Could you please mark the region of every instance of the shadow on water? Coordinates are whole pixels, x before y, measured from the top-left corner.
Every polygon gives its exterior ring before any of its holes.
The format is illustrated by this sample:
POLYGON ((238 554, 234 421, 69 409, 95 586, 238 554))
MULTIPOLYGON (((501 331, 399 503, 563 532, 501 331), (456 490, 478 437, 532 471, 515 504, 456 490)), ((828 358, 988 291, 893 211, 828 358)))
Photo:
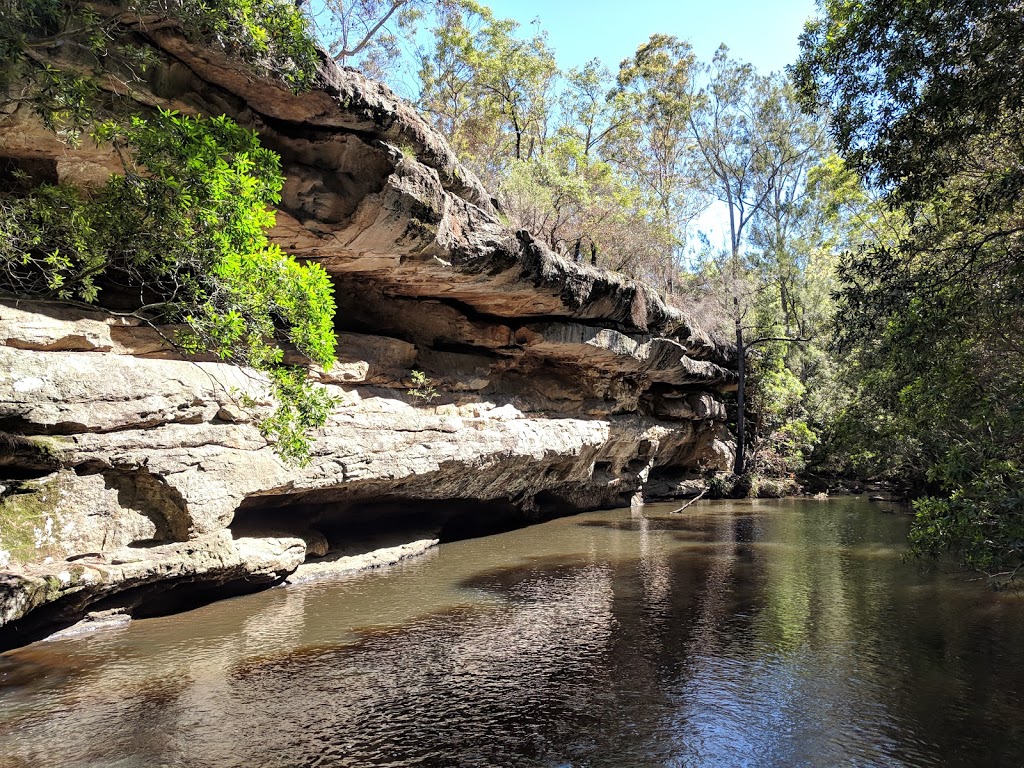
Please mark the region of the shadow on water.
POLYGON ((12 765, 123 766, 629 766, 1024 765, 1024 615, 1019 598, 985 593, 939 575, 925 576, 899 560, 907 520, 883 515, 861 502, 731 507, 712 504, 685 518, 617 510, 443 547, 434 559, 403 570, 235 601, 236 619, 209 608, 188 618, 191 632, 172 641, 149 634, 146 622, 88 647, 106 661, 79 675, 49 675, 41 645, 1 658, 0 676, 13 675, 0 693, 0 753, 12 756, 12 765), (403 613, 385 613, 406 599, 403 613))

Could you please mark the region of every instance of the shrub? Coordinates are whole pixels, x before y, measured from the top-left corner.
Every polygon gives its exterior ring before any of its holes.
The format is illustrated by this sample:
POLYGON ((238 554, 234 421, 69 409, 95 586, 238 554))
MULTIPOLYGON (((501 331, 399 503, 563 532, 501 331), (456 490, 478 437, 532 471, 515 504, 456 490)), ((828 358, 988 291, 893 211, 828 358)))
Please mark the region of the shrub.
POLYGON ((16 297, 51 298, 122 309, 148 323, 184 323, 188 329, 170 340, 187 353, 203 352, 266 372, 280 408, 260 425, 285 459, 302 462, 308 454, 307 430, 323 424, 333 401, 283 362, 281 343, 292 343, 312 362, 328 369, 334 360, 332 284, 320 266, 299 264, 266 238, 283 181, 277 156, 261 146, 256 136, 225 117, 198 118, 150 108, 150 99, 135 100, 134 93, 146 90, 145 74, 158 55, 137 32, 158 18, 194 41, 213 46, 246 63, 255 75, 274 78, 299 91, 311 85, 317 76, 319 55, 300 8, 283 0, 115 0, 111 7, 74 0, 0 0, 0 90, 31 106, 46 126, 72 146, 87 136, 116 150, 124 170, 98 189, 82 190, 66 184, 39 184, 25 174, 0 191, 0 290, 16 297), (109 86, 110 75, 121 85, 114 94, 109 86))
POLYGON ((266 434, 283 438, 281 455, 299 460, 308 448, 300 434, 326 420, 325 397, 308 385, 300 385, 293 371, 282 367, 283 353, 279 342, 294 344, 310 361, 327 369, 334 363, 334 304, 330 279, 318 264, 300 264, 267 240, 266 231, 275 221, 269 205, 278 202, 282 179, 277 155, 260 146, 257 136, 225 118, 193 118, 162 110, 149 118, 135 116, 126 123, 102 122, 92 134, 97 142, 111 142, 125 161, 125 174, 112 176, 104 186, 88 193, 68 185, 43 185, 23 196, 0 196, 0 289, 16 296, 49 297, 102 305, 108 292, 132 308, 127 312, 149 323, 179 322, 188 328, 173 340, 187 353, 211 352, 221 359, 268 372, 281 409, 264 425, 266 434))
POLYGON ((421 371, 413 370, 410 375, 413 385, 408 391, 411 396, 429 403, 438 398, 439 394, 432 380, 421 371))

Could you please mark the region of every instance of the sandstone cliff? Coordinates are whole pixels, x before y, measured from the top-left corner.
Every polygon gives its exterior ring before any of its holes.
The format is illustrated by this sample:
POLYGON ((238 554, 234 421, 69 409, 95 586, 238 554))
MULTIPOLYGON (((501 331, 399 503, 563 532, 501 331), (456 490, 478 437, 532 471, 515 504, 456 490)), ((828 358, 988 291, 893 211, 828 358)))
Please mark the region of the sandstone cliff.
MULTIPOLYGON (((272 82, 255 79, 218 53, 191 45, 171 28, 139 32, 158 55, 144 100, 192 113, 229 114, 280 154, 287 180, 273 236, 288 252, 321 262, 336 282, 340 365, 319 378, 341 401, 304 469, 283 466, 252 421, 268 404, 258 375, 228 365, 180 359, 157 331, 104 312, 52 304, 5 301, 0 308, 0 547, 6 554, 0 582, 0 645, 22 642, 38 631, 104 609, 150 610, 279 581, 309 559, 322 557, 355 566, 400 557, 444 535, 455 536, 486 519, 549 515, 628 503, 638 491, 655 498, 694 493, 704 472, 729 468, 732 451, 721 394, 735 384, 729 353, 641 284, 555 255, 525 233, 507 230, 487 193, 422 118, 384 87, 355 73, 324 65, 319 88, 298 96, 272 82), (352 540, 389 531, 402 532, 374 559, 350 559, 352 540), (410 395, 412 370, 425 372, 440 396, 430 402, 410 395)), ((72 151, 43 129, 26 107, 8 104, 0 112, 0 160, 52 178, 83 183, 102 179, 117 167, 107 151, 89 146, 72 151)))

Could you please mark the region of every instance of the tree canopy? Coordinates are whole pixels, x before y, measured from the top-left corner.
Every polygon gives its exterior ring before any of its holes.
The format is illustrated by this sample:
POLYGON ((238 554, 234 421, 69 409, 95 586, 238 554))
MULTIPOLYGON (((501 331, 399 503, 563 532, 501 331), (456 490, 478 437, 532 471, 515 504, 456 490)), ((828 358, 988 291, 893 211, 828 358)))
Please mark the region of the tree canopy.
POLYGON ((795 82, 809 105, 828 112, 835 142, 854 167, 876 184, 906 200, 924 199, 960 171, 977 150, 975 139, 987 140, 993 133, 1008 136, 1020 131, 1016 114, 1024 100, 1024 84, 1019 53, 1024 44, 1024 4, 994 0, 926 0, 922 2, 855 2, 824 0, 821 18, 809 23, 801 39, 801 55, 793 70, 795 82))
POLYGON ((986 570, 1015 569, 1024 554, 1024 322, 1020 309, 1024 304, 1024 142, 1024 77, 1019 54, 1024 37, 1024 6, 1018 2, 826 2, 821 19, 808 26, 794 73, 807 107, 826 110, 835 141, 869 185, 885 193, 890 215, 904 219, 895 237, 874 238, 845 258, 839 270, 837 341, 861 374, 857 384, 863 410, 877 414, 851 426, 855 443, 877 442, 891 447, 891 458, 902 473, 928 495, 918 501, 913 540, 919 554, 935 555, 952 549, 967 565, 986 570))

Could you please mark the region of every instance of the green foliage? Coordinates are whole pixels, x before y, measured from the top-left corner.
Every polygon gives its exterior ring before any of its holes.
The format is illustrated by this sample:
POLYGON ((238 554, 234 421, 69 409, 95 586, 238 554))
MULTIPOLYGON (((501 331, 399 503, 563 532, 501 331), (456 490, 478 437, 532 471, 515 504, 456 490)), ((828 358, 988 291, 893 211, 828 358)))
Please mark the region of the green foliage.
POLYGON ((126 311, 149 323, 183 323, 186 327, 174 340, 182 350, 254 367, 268 374, 280 408, 262 426, 286 459, 299 460, 308 449, 303 432, 324 423, 328 400, 284 365, 281 344, 292 344, 314 364, 330 368, 334 351, 332 284, 318 265, 301 265, 266 239, 283 181, 277 156, 261 146, 256 136, 225 117, 200 119, 162 110, 141 114, 133 96, 157 58, 138 31, 161 19, 193 40, 220 47, 227 54, 245 62, 253 73, 281 80, 296 90, 310 86, 316 76, 319 57, 303 16, 293 3, 276 0, 131 0, 100 7, 79 0, 5 0, 0 18, 0 87, 16 99, 31 104, 45 125, 73 145, 90 136, 96 143, 114 147, 124 170, 99 187, 83 190, 67 185, 39 184, 25 173, 16 173, 15 186, 0 193, 0 289, 12 295, 80 301, 126 311), (108 74, 121 84, 116 95, 109 86, 108 74))
MULTIPOLYGON (((801 40, 801 55, 792 72, 807 105, 827 111, 838 148, 859 171, 884 188, 896 191, 902 203, 923 200, 976 159, 973 140, 986 137, 995 129, 1008 137, 1018 133, 1020 104, 1024 103, 1024 84, 1021 80, 1019 52, 1024 45, 1024 24, 1018 4, 978 0, 914 0, 824 0, 819 18, 808 22, 801 40)), ((1003 179, 1019 189, 1019 169, 1009 165, 1002 170, 1003 179)))
POLYGON ((98 107, 96 69, 117 70, 127 84, 137 81, 154 61, 153 52, 133 38, 131 33, 146 24, 153 25, 152 16, 173 22, 190 38, 218 47, 245 62, 257 73, 282 80, 298 91, 311 85, 317 73, 318 54, 304 17, 293 3, 276 0, 121 0, 108 7, 97 6, 78 0, 4 0, 0 17, 0 88, 22 80, 34 80, 38 90, 31 96, 43 116, 86 118, 98 107), (73 46, 81 58, 69 59, 63 55, 69 46, 73 46))
POLYGON ((751 417, 743 425, 750 456, 736 457, 744 472, 765 478, 787 478, 805 468, 826 415, 814 409, 811 401, 819 386, 827 385, 830 369, 825 339, 832 306, 829 295, 834 275, 832 267, 837 250, 832 230, 842 228, 822 212, 832 201, 828 183, 828 145, 819 121, 800 114, 791 86, 779 77, 761 77, 749 66, 731 59, 723 47, 708 70, 709 81, 690 120, 696 143, 696 163, 704 190, 728 210, 728 241, 720 248, 706 241, 696 278, 687 289, 698 293, 719 333, 736 339, 749 369, 741 385, 751 417))
POLYGON ((279 405, 275 412, 259 423, 261 433, 274 442, 276 452, 286 461, 302 466, 308 463, 311 449, 308 433, 323 426, 338 403, 338 399, 327 394, 326 390, 314 386, 308 379, 304 369, 297 367, 278 366, 270 369, 271 391, 279 405))
POLYGON ((736 489, 736 476, 730 473, 720 472, 711 476, 708 481, 708 489, 711 498, 717 499, 732 498, 736 489))
POLYGON ((748 471, 767 477, 790 477, 805 469, 809 457, 817 441, 817 435, 808 424, 816 415, 809 412, 806 406, 807 386, 792 369, 789 359, 799 356, 799 351, 787 349, 785 344, 775 343, 761 348, 753 358, 754 374, 750 388, 751 408, 757 415, 752 454, 747 466, 748 471))
POLYGON ((414 370, 409 374, 413 385, 408 389, 409 394, 418 399, 428 403, 431 402, 439 397, 439 393, 433 381, 421 371, 414 370))
POLYGON ((609 95, 615 129, 607 132, 601 142, 602 152, 611 164, 632 183, 645 202, 649 218, 665 233, 662 257, 654 268, 655 282, 672 286, 682 260, 686 228, 705 205, 694 182, 691 119, 698 101, 694 80, 698 67, 690 44, 666 34, 655 34, 637 48, 633 56, 621 61, 614 88, 609 95))
POLYGON ((557 72, 553 51, 548 44, 546 33, 539 30, 529 37, 520 37, 518 21, 496 18, 488 8, 470 0, 451 0, 440 4, 437 24, 431 31, 429 44, 419 52, 419 93, 416 104, 431 116, 459 154, 487 182, 498 182, 510 161, 531 159, 541 154, 551 103, 549 93, 557 72))
POLYGON ((219 44, 227 53, 243 60, 262 75, 281 79, 295 90, 303 90, 312 84, 316 76, 318 57, 315 43, 309 30, 307 20, 295 3, 282 0, 121 0, 130 6, 136 3, 138 12, 162 13, 179 20, 187 33, 205 42, 219 44))
POLYGON ((564 74, 560 95, 554 56, 543 30, 524 31, 515 21, 496 18, 488 8, 468 0, 440 1, 429 44, 419 50, 419 107, 428 113, 459 155, 490 186, 495 189, 511 225, 531 230, 558 252, 670 288, 682 253, 685 223, 700 207, 687 193, 692 180, 687 177, 687 117, 693 104, 691 75, 696 63, 688 44, 665 35, 656 35, 621 66, 618 79, 594 61, 564 74))
POLYGON ((269 433, 288 437, 281 454, 294 457, 294 433, 323 423, 322 397, 315 391, 282 378, 283 351, 275 341, 293 344, 312 362, 329 369, 334 359, 332 284, 319 264, 301 265, 268 241, 265 233, 275 220, 269 205, 277 202, 282 181, 277 155, 260 146, 257 136, 224 117, 203 119, 161 111, 149 118, 133 117, 125 124, 107 120, 94 130, 95 141, 112 143, 125 161, 125 174, 112 176, 103 187, 87 192, 64 185, 43 185, 22 196, 0 196, 0 288, 12 295, 53 297, 114 306, 127 305, 136 316, 151 322, 184 322, 187 326, 177 342, 190 353, 212 352, 219 358, 269 372, 282 407, 270 422, 269 433))
POLYGON ((921 493, 912 540, 916 554, 932 557, 951 550, 969 567, 985 570, 1015 568, 1024 557, 1021 515, 1024 420, 1024 319, 1024 256, 1020 236, 1024 229, 1024 154, 1019 139, 1023 116, 1018 53, 1024 37, 1024 26, 1017 5, 967 1, 953 6, 936 0, 929 2, 825 2, 821 19, 808 26, 796 75, 807 103, 829 107, 831 127, 841 149, 865 178, 889 191, 890 218, 903 221, 875 234, 840 264, 837 340, 851 362, 857 396, 851 405, 869 416, 858 426, 851 411, 838 437, 847 441, 853 462, 896 474, 921 493))
POLYGON ((1024 474, 1016 461, 999 458, 978 461, 978 457, 967 457, 964 450, 973 450, 974 446, 960 445, 947 455, 943 464, 932 469, 942 488, 955 488, 945 497, 927 496, 914 501, 915 523, 911 533, 912 552, 918 556, 936 558, 946 552, 953 552, 967 567, 992 574, 1014 572, 1021 563, 1021 552, 1024 547, 1024 474))

